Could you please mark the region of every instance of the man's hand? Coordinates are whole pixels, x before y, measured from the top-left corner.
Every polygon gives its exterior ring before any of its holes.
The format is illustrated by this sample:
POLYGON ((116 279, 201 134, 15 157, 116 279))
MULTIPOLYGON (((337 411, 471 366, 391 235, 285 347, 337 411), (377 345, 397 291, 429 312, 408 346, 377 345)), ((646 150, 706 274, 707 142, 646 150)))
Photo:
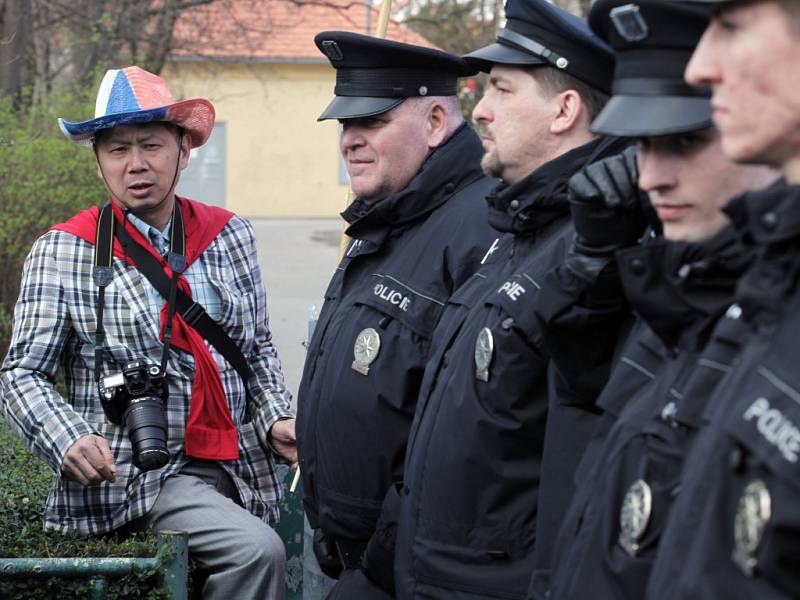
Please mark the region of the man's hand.
POLYGON ((92 485, 104 481, 115 482, 116 468, 113 455, 105 438, 97 435, 87 435, 80 438, 70 447, 65 455, 61 468, 62 473, 68 478, 77 481, 83 485, 92 485))
POLYGON ((569 199, 576 235, 575 252, 589 256, 611 255, 615 250, 635 244, 644 233, 646 221, 643 211, 643 194, 638 188, 638 176, 635 147, 629 147, 621 154, 607 158, 591 164, 573 175, 569 182, 569 199))
POLYGON ((286 419, 275 422, 270 429, 269 436, 269 442, 277 453, 291 462, 293 468, 297 469, 298 465, 295 430, 295 418, 290 419, 286 419))

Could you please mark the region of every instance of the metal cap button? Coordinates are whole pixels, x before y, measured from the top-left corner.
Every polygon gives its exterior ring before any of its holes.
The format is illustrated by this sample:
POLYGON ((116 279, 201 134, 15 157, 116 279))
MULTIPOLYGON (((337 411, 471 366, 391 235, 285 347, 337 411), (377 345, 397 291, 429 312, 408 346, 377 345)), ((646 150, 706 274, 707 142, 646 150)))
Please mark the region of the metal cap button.
POLYGON ((510 208, 516 210, 518 207, 519 209, 519 202, 516 198, 509 203, 510 208))
POLYGON ((768 211, 761 216, 761 223, 763 228, 770 231, 775 229, 778 223, 778 218, 776 214, 772 211, 768 211))
POLYGON ((638 258, 634 258, 629 262, 629 266, 632 273, 636 275, 642 275, 646 272, 646 268, 644 262, 638 258))

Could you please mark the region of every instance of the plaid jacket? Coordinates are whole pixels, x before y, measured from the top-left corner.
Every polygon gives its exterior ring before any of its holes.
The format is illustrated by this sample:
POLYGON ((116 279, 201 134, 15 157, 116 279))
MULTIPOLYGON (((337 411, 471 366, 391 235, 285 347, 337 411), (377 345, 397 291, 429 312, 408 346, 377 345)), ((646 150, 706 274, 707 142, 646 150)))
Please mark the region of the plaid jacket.
MULTIPOLYGON (((51 466, 57 475, 45 508, 45 527, 88 534, 106 533, 149 512, 165 478, 179 470, 188 460, 183 451, 184 426, 188 415, 194 364, 172 350, 167 369, 169 392, 167 411, 170 462, 162 469, 142 472, 133 465, 128 431, 109 422, 101 406, 94 377, 97 288, 92 279, 94 246, 70 234, 51 230, 35 242, 24 266, 20 296, 15 309, 13 334, 9 352, 0 372, 0 401, 6 416, 33 452, 51 466), (107 439, 116 460, 116 482, 85 486, 61 476, 60 469, 65 453, 79 437, 97 433, 107 439), (62 372, 68 394, 63 398, 55 388, 56 372, 62 372)), ((277 520, 276 505, 282 495, 266 433, 278 419, 292 417, 291 401, 268 326, 266 295, 257 258, 253 229, 247 221, 234 216, 202 254, 207 274, 221 301, 221 325, 248 358, 254 374, 250 384, 252 402, 248 405, 241 377, 214 348, 209 349, 219 366, 231 413, 239 431, 240 459, 221 463, 232 477, 245 508, 264 520, 277 520)), ((148 308, 143 275, 115 257, 112 283, 106 288, 104 315, 106 334, 103 376, 118 372, 124 363, 136 359, 159 363, 162 351, 156 316, 148 308)))

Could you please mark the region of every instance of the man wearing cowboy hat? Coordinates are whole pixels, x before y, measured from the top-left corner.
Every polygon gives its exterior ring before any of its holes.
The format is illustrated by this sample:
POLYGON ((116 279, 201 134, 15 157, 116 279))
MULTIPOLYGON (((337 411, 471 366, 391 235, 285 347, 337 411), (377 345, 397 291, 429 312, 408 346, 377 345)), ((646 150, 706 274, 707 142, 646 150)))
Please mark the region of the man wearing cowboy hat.
POLYGON ((176 196, 174 191, 191 149, 206 143, 214 123, 214 107, 203 98, 175 102, 162 79, 135 66, 107 72, 99 88, 95 118, 84 122, 58 121, 68 139, 93 149, 98 171, 109 191, 110 203, 100 211, 96 206, 51 229, 35 242, 25 264, 10 347, 0 377, 3 412, 29 447, 58 474, 45 509, 45 527, 89 535, 149 527, 187 531, 190 555, 201 566, 204 598, 283 598, 285 553, 280 539, 268 524, 276 519, 280 489, 271 452, 295 462, 293 413, 268 325, 265 294, 251 225, 228 211, 176 196), (62 374, 67 392, 63 397, 55 387, 56 375, 62 374))

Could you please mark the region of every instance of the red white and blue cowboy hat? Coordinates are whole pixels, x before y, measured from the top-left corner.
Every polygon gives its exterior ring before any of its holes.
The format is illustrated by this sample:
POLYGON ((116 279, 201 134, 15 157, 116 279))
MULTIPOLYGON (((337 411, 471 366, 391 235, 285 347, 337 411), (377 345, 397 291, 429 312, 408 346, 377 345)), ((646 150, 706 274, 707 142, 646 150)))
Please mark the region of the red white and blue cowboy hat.
POLYGON ((108 70, 102 80, 98 93, 94 119, 78 122, 69 122, 59 117, 58 123, 65 136, 72 141, 91 148, 97 131, 123 125, 156 122, 169 122, 183 128, 190 138, 191 147, 195 148, 203 145, 211 134, 215 119, 214 106, 206 99, 192 99, 176 102, 162 78, 135 65, 121 69, 108 70))

